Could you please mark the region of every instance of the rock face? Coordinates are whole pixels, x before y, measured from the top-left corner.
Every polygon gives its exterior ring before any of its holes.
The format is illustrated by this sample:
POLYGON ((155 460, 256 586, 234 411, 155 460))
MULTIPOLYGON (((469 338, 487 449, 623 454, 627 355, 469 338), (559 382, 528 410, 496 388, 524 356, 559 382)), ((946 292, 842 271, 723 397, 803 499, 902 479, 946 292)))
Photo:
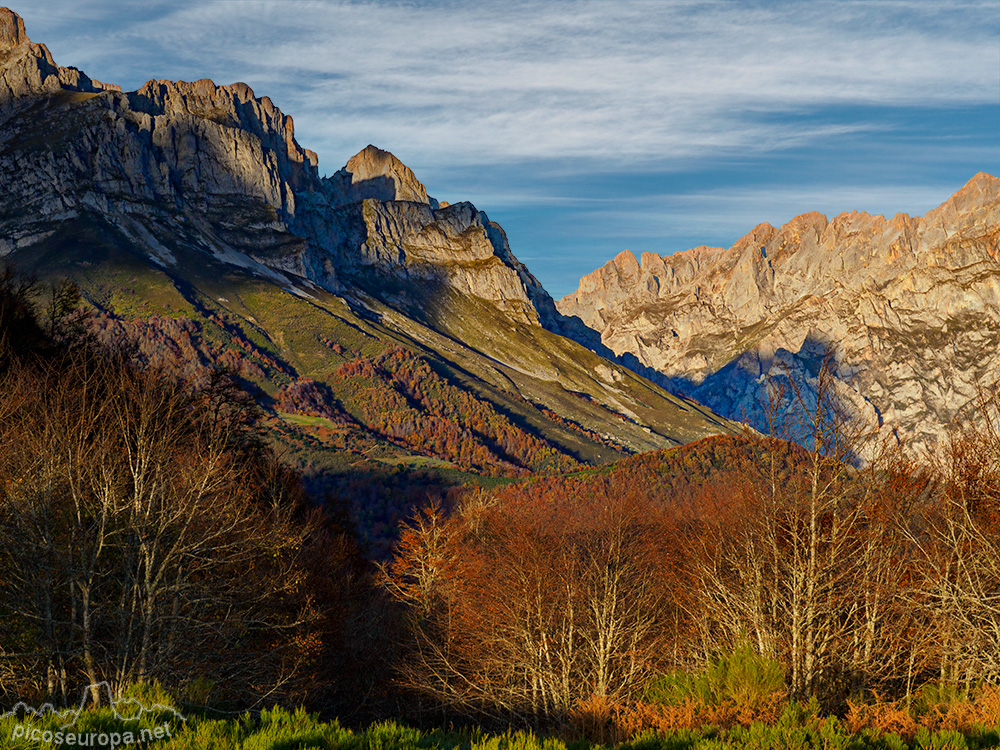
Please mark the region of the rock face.
POLYGON ((29 42, 21 18, 6 8, 0 12, 0 164, 8 219, 0 219, 0 256, 31 245, 52 233, 53 223, 96 211, 136 241, 147 245, 157 262, 170 263, 169 243, 179 239, 240 263, 296 273, 335 293, 378 274, 413 283, 433 283, 495 303, 521 319, 536 322, 556 315, 553 301, 510 250, 502 229, 468 203, 441 207, 407 167, 388 152, 369 145, 330 178, 319 178, 316 155, 296 144, 292 119, 241 82, 221 87, 206 79, 195 82, 150 81, 133 93, 96 82, 75 69, 57 67, 45 46, 29 42))
POLYGON ((88 78, 76 68, 61 68, 56 66, 48 49, 43 45, 32 43, 26 35, 23 20, 8 8, 0 8, 0 63, 2 67, 0 74, 0 113, 15 107, 19 98, 42 93, 55 93, 60 91, 93 93, 108 90, 120 90, 119 87, 106 85, 88 78))
POLYGON ((151 248, 158 261, 166 262, 161 249, 168 237, 201 244, 213 252, 225 252, 227 231, 238 223, 257 229, 256 244, 274 244, 295 217, 295 192, 319 186, 315 155, 294 143, 292 122, 266 98, 257 99, 247 85, 216 86, 206 79, 195 83, 152 81, 133 93, 93 81, 75 69, 56 67, 46 47, 28 41, 20 18, 7 9, 0 16, 4 39, 21 40, 0 54, 0 158, 5 208, 0 225, 0 256, 50 236, 58 223, 93 212, 151 248))
POLYGON ((981 172, 941 206, 920 218, 901 214, 889 219, 853 211, 830 220, 816 212, 799 216, 779 228, 761 223, 729 249, 701 247, 667 256, 644 253, 639 261, 628 251, 582 279, 578 290, 558 302, 557 308, 600 334, 602 343, 634 365, 661 373, 677 391, 691 394, 722 414, 764 424, 760 409, 769 375, 787 374, 809 389, 825 350, 831 348, 837 363, 838 393, 872 422, 876 422, 913 447, 930 446, 943 434, 947 425, 976 396, 976 388, 1000 377, 1000 179, 981 172))
POLYGON ((425 188, 410 169, 390 153, 372 145, 368 146, 349 160, 344 168, 340 170, 331 178, 328 188, 332 200, 339 203, 350 203, 370 198, 381 201, 408 201, 429 204, 438 209, 437 202, 429 198, 425 188))

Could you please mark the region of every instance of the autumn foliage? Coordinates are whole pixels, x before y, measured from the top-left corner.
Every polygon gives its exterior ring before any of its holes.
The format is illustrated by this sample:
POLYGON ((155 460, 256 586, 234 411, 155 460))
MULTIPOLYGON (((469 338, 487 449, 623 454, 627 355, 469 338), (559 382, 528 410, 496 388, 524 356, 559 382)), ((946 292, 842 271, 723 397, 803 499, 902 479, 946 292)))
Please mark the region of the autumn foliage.
POLYGON ((37 315, 31 285, 8 273, 0 281, 0 689, 17 698, 44 697, 68 704, 82 686, 106 680, 119 692, 152 680, 193 696, 210 680, 215 699, 244 708, 276 700, 299 701, 360 720, 399 714, 535 724, 611 744, 651 730, 667 735, 709 724, 769 747, 760 723, 830 739, 842 726, 855 733, 875 728, 923 744, 921 732, 969 732, 1000 719, 1000 390, 983 388, 972 415, 931 457, 909 456, 902 446, 861 446, 862 437, 818 376, 820 399, 795 411, 797 443, 756 433, 709 438, 675 449, 634 455, 604 467, 584 466, 499 409, 461 388, 434 362, 399 348, 342 363, 322 382, 286 373, 282 388, 263 402, 279 429, 316 424, 315 443, 348 453, 335 478, 304 475, 325 508, 309 503, 300 476, 267 447, 255 429, 265 411, 239 386, 239 378, 281 365, 249 347, 241 354, 212 351, 184 320, 154 319, 141 324, 73 318, 72 289, 54 290, 50 314, 37 315), (450 471, 450 483, 425 467, 436 462, 450 471), (403 449, 366 461, 372 447, 403 449), (358 550, 385 561, 375 567, 358 550))
POLYGON ((956 433, 933 461, 908 459, 899 447, 885 449, 861 464, 832 408, 813 411, 813 444, 804 446, 755 434, 707 439, 678 449, 627 458, 611 467, 529 480, 472 495, 454 513, 428 510, 405 530, 393 561, 385 568, 385 586, 410 611, 411 650, 399 674, 404 685, 435 704, 478 715, 558 717, 585 725, 660 729, 705 721, 724 724, 765 719, 789 700, 818 700, 823 709, 873 721, 887 724, 930 685, 940 685, 964 699, 911 718, 914 726, 932 729, 966 726, 995 700, 987 686, 1000 681, 1000 545, 997 541, 1000 398, 995 390, 981 396, 978 423, 956 433), (691 696, 674 703, 649 704, 642 694, 651 677, 669 671, 699 672, 718 655, 746 647, 783 667, 784 689, 755 708, 744 699, 712 704, 691 696))
POLYGON ((669 590, 680 582, 670 574, 679 570, 670 548, 661 543, 670 536, 670 516, 626 499, 595 495, 567 505, 529 501, 498 503, 484 493, 473 493, 455 513, 445 518, 437 508, 426 511, 403 533, 396 558, 385 569, 385 585, 410 608, 412 645, 402 677, 410 687, 458 710, 473 710, 495 715, 563 716, 584 696, 598 694, 617 701, 633 697, 664 662, 678 616, 669 590))
POLYGON ((249 704, 267 695, 299 699, 311 693, 324 650, 341 647, 346 627, 330 611, 335 602, 342 609, 354 566, 352 545, 318 513, 310 509, 297 477, 279 462, 253 431, 253 410, 237 388, 214 375, 199 389, 155 369, 139 366, 76 332, 54 326, 48 334, 36 325, 34 338, 0 350, 0 647, 0 685, 4 692, 26 699, 78 700, 81 687, 106 681, 116 693, 135 683, 158 681, 178 689, 210 680, 215 700, 249 704), (323 587, 317 585, 320 571, 331 578, 323 587))
POLYGON ((559 451, 545 440, 532 434, 483 400, 454 385, 432 369, 428 362, 401 348, 395 348, 375 357, 350 361, 340 366, 335 374, 334 385, 350 394, 343 405, 356 420, 379 435, 414 451, 442 458, 464 467, 490 474, 522 476, 534 471, 568 471, 580 466, 575 459, 559 451))

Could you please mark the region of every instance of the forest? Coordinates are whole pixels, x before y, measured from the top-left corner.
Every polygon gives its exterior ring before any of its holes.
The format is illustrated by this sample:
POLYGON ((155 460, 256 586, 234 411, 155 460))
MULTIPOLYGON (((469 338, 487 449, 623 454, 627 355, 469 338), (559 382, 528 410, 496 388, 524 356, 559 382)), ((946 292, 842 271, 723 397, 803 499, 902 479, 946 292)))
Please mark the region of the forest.
POLYGON ((878 747, 987 746, 1000 738, 1000 390, 983 386, 974 411, 931 456, 910 456, 903 445, 871 443, 819 371, 819 401, 808 404, 787 384, 775 383, 770 433, 710 438, 675 449, 631 456, 606 467, 588 467, 560 455, 461 393, 405 349, 346 363, 337 372, 359 394, 349 412, 306 382, 284 389, 283 408, 367 424, 378 433, 505 480, 456 488, 411 513, 390 553, 377 561, 362 553, 357 530, 307 491, 261 433, 262 410, 224 367, 189 381, 147 363, 127 345, 93 333, 70 284, 44 289, 9 270, 0 275, 0 707, 20 701, 73 704, 87 687, 106 681, 117 694, 157 695, 202 720, 182 747, 242 746, 257 731, 265 747, 543 745, 547 742, 660 742, 664 747, 777 746, 769 728, 784 727, 784 746, 846 747, 862 734, 878 747))

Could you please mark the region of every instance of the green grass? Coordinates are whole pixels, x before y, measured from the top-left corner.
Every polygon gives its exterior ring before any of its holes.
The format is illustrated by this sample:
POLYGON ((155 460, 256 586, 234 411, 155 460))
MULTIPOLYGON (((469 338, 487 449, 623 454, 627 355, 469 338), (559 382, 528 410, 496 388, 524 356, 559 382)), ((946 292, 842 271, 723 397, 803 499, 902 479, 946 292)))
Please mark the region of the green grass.
POLYGON ((292 424, 307 427, 317 427, 335 429, 337 428, 330 419, 323 417, 309 416, 282 412, 278 412, 278 416, 283 420, 292 424))
POLYGON ((417 455, 411 455, 395 458, 379 458, 378 460, 385 463, 413 468, 454 468, 455 464, 445 460, 432 457, 417 455))
MULTIPOLYGON (((117 720, 109 709, 85 712, 70 730, 89 734, 124 737, 129 732, 137 738, 142 730, 167 725, 170 737, 162 730, 163 739, 134 747, 161 747, 167 750, 303 750, 310 747, 331 750, 584 750, 615 747, 623 750, 719 750, 726 748, 809 750, 976 750, 1000 745, 998 728, 986 728, 967 734, 946 730, 935 732, 921 730, 910 742, 894 734, 867 730, 856 734, 848 733, 836 718, 820 718, 805 707, 792 704, 774 725, 756 723, 723 731, 714 727, 661 733, 645 732, 630 741, 616 745, 597 745, 566 733, 540 734, 530 731, 486 732, 480 729, 452 730, 418 730, 393 721, 376 723, 363 730, 346 729, 335 720, 325 722, 301 709, 294 711, 278 708, 222 720, 190 715, 183 722, 170 712, 160 712, 132 722, 117 720)), ((54 747, 70 747, 19 736, 36 729, 58 733, 59 722, 51 717, 23 723, 14 718, 0 719, 0 747, 15 750, 48 750, 54 747)))

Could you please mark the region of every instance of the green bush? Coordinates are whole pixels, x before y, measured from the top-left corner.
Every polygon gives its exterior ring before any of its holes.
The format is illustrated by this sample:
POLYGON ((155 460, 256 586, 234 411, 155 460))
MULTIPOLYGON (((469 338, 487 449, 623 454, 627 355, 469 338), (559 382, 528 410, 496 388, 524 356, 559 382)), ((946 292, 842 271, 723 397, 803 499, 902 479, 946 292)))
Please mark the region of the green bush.
MULTIPOLYGON (((302 709, 294 711, 278 708, 224 720, 195 716, 175 729, 170 740, 151 743, 149 747, 171 750, 612 750, 608 747, 579 741, 568 744, 561 739, 524 730, 491 734, 479 729, 463 731, 417 730, 392 721, 377 723, 365 730, 344 729, 337 721, 323 721, 302 709)), ((849 733, 837 718, 820 716, 817 702, 789 703, 774 724, 758 722, 725 730, 713 727, 662 732, 647 731, 626 743, 615 746, 615 750, 914 750, 977 750, 998 746, 1000 735, 993 729, 966 734, 950 730, 931 731, 922 727, 911 741, 870 727, 857 734, 849 733)), ((0 719, 0 750, 62 750, 63 746, 12 738, 17 718, 0 719)), ((108 708, 85 712, 77 724, 80 731, 110 733, 125 728, 108 708)), ((30 720, 33 727, 58 730, 59 718, 49 716, 30 720)), ((145 716, 140 725, 153 724, 145 716)), ((134 732, 136 723, 128 722, 134 732)))
POLYGON ((653 680, 647 690, 646 700, 651 703, 675 705, 690 701, 718 705, 724 702, 743 703, 752 703, 768 697, 784 689, 784 670, 777 661, 758 655, 750 644, 744 643, 727 653, 723 653, 710 658, 702 672, 692 673, 679 670, 661 676, 653 680))
POLYGON ((920 716, 925 714, 934 708, 946 708, 958 704, 969 702, 969 692, 963 687, 948 683, 931 682, 920 688, 913 696, 912 708, 915 715, 920 716))
POLYGON ((151 683, 141 682, 133 684, 126 689, 122 697, 126 699, 131 699, 148 708, 159 705, 175 709, 177 708, 177 702, 172 694, 162 687, 157 680, 151 683))

